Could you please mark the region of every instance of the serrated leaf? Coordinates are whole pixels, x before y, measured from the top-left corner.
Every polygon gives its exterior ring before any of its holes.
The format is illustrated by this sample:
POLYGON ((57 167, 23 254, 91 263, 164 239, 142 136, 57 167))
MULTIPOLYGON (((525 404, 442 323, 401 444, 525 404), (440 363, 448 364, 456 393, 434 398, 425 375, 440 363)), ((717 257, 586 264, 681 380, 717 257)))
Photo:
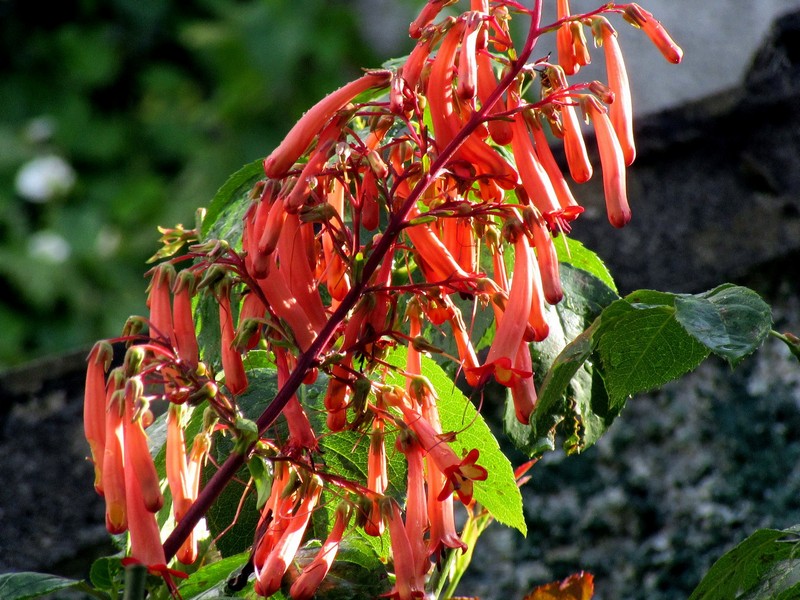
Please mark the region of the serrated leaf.
POLYGON ((797 597, 800 578, 800 538, 796 530, 785 530, 763 529, 757 531, 720 558, 711 568, 698 586, 691 595, 689 600, 790 600, 797 597))
POLYGON ((676 321, 674 308, 661 306, 638 309, 631 307, 621 312, 619 303, 626 303, 622 299, 611 310, 621 313, 608 322, 604 319, 599 332, 598 352, 601 357, 605 384, 612 407, 623 402, 632 394, 652 390, 695 369, 708 356, 709 350, 697 341, 676 321))
POLYGON ((556 307, 547 307, 547 317, 551 334, 543 341, 532 345, 534 370, 536 375, 539 400, 529 425, 522 425, 516 418, 511 399, 507 399, 504 420, 505 431, 516 447, 529 456, 537 456, 555 447, 555 428, 566 425, 569 451, 580 451, 593 444, 605 431, 619 412, 619 407, 610 407, 603 382, 596 374, 596 368, 590 356, 597 344, 590 334, 584 334, 601 312, 618 298, 617 294, 601 280, 584 270, 562 263, 561 275, 564 298, 556 307))
POLYGON ((20 572, 16 573, 0 574, 0 597, 4 600, 27 600, 43 596, 50 593, 71 588, 78 588, 87 589, 86 584, 82 581, 48 574, 32 572, 20 572))
POLYGON ((714 353, 724 358, 733 366, 755 350, 768 335, 772 325, 772 317, 770 307, 753 291, 744 287, 727 284, 701 294, 677 297, 675 303, 677 321, 685 328, 687 332, 714 353))
POLYGON ((616 285, 606 265, 598 255, 584 246, 581 242, 565 235, 561 235, 553 239, 559 262, 568 264, 575 268, 580 269, 589 273, 601 281, 611 290, 617 293, 616 285))
MULTIPOLYGON (((476 447, 480 452, 478 463, 488 471, 487 480, 474 483, 474 498, 488 510, 497 521, 518 530, 525 536, 527 529, 522 508, 522 499, 514 475, 513 468, 485 421, 472 404, 458 389, 442 368, 432 360, 422 356, 422 374, 429 379, 437 393, 440 416, 443 432, 457 432, 456 438, 449 443, 459 457, 476 447)), ((390 364, 403 368, 406 364, 407 352, 405 347, 398 346, 391 353, 387 360, 390 364)), ((387 380, 397 385, 404 385, 403 377, 392 374, 387 380)))

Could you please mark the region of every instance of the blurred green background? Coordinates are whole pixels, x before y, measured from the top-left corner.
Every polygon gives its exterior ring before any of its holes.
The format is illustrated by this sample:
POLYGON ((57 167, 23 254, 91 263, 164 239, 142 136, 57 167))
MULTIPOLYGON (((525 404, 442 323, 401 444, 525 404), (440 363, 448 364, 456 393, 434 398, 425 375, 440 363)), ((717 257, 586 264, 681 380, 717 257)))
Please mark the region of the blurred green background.
POLYGON ((369 2, 308 0, 196 0, 178 3, 165 0, 76 0, 45 4, 23 0, 0 0, 0 369, 37 357, 89 345, 96 339, 118 335, 127 316, 143 313, 146 261, 158 247, 156 226, 193 225, 195 208, 206 205, 227 176, 246 163, 266 155, 304 110, 325 94, 358 75, 361 67, 375 67, 394 54, 408 52, 401 34, 418 0, 389 3, 408 10, 397 47, 388 50, 383 36, 370 28, 382 23, 380 11, 364 11, 369 2), (375 39, 383 41, 383 49, 376 49, 375 39))

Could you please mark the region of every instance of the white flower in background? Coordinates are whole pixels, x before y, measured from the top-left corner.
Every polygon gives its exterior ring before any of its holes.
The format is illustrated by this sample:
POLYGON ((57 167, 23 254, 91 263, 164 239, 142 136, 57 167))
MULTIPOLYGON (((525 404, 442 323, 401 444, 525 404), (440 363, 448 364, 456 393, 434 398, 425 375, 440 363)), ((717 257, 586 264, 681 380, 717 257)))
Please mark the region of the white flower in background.
POLYGON ((28 237, 28 254, 33 258, 38 259, 55 264, 62 264, 68 259, 71 253, 71 247, 68 241, 56 232, 49 230, 43 230, 34 233, 28 237))
POLYGON ((22 165, 15 178, 15 187, 18 194, 31 202, 40 203, 47 202, 56 197, 67 194, 72 188, 76 181, 76 174, 71 165, 58 155, 47 155, 35 158, 22 165))

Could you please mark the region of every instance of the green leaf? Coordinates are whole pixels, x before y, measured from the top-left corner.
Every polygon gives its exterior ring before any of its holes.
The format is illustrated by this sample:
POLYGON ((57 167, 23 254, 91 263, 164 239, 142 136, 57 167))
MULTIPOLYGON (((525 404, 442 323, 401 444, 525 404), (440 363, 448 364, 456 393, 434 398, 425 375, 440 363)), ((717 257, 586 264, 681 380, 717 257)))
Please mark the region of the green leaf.
POLYGON ((224 239, 233 244, 241 239, 241 220, 249 205, 250 193, 256 182, 265 178, 263 167, 263 160, 259 159, 244 166, 232 175, 228 179, 218 190, 211 202, 203 222, 201 234, 202 240, 213 239, 224 239), (232 236, 233 231, 238 235, 232 236))
POLYGON ((114 590, 119 589, 122 584, 124 569, 121 564, 121 559, 117 557, 103 557, 94 561, 91 567, 89 577, 93 586, 102 590, 114 590))
POLYGON ((40 597, 50 593, 71 588, 89 589, 83 581, 42 573, 30 572, 19 572, 0 575, 0 597, 4 600, 25 600, 40 597))
POLYGON ((604 317, 599 332, 598 352, 601 358, 605 383, 612 407, 621 404, 632 394, 654 389, 695 369, 708 356, 708 349, 687 333, 675 317, 676 310, 667 306, 658 306, 636 309, 624 300, 619 300, 609 307, 609 320, 604 317))
POLYGON ((610 272, 600 257, 595 253, 587 248, 579 241, 565 235, 560 235, 553 239, 555 245, 559 262, 569 264, 573 267, 580 269, 589 273, 598 279, 614 292, 617 293, 617 289, 610 272))
MULTIPOLYGON (((478 463, 489 471, 487 480, 474 483, 474 498, 488 510, 497 521, 518 530, 525 536, 527 530, 522 508, 522 499, 514 475, 513 468, 485 421, 472 404, 458 389, 442 368, 431 359, 422 356, 422 374, 429 379, 437 393, 440 417, 443 431, 457 433, 454 440, 450 441, 451 448, 460 456, 477 447, 481 453, 478 463)), ((407 352, 405 347, 398 346, 392 351, 387 360, 391 364, 404 369, 406 363, 407 352)), ((387 381, 399 385, 405 385, 404 378, 397 374, 388 376, 387 381)))
POLYGON ((543 341, 532 345, 534 370, 537 376, 538 402, 529 425, 523 425, 517 420, 509 394, 504 419, 505 431, 516 447, 529 456, 537 456, 554 448, 556 431, 559 426, 566 431, 568 451, 580 451, 593 444, 605 431, 617 415, 621 406, 610 407, 603 383, 596 372, 597 368, 591 356, 596 346, 594 331, 584 334, 603 310, 618 298, 617 294, 602 280, 587 271, 565 264, 560 264, 564 296, 563 301, 554 307, 547 307, 547 318, 551 334, 543 341))
POLYGON ((192 600, 201 596, 210 597, 207 593, 213 590, 216 594, 213 598, 217 598, 225 594, 228 579, 237 573, 249 558, 249 553, 243 552, 220 560, 202 567, 192 574, 180 584, 178 590, 183 600, 192 600))
POLYGON ((772 317, 770 307, 753 291, 747 288, 730 284, 726 284, 699 295, 677 297, 675 303, 677 321, 696 339, 714 353, 724 358, 733 366, 755 350, 768 335, 772 325, 772 317))
POLYGON ((711 568, 698 586, 693 592, 689 600, 791 600, 798 597, 800 573, 800 540, 797 527, 787 530, 762 529, 757 531, 720 558, 711 568))

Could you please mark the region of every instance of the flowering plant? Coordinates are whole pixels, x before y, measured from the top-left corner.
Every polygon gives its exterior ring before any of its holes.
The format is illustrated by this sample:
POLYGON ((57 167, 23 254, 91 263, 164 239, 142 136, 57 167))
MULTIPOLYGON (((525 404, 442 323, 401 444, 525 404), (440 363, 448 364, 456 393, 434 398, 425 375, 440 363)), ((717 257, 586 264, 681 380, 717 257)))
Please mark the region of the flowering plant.
MULTIPOLYGON (((557 21, 543 25, 541 0, 527 7, 513 0, 474 0, 462 8, 453 0, 429 0, 409 29, 417 44, 409 56, 365 73, 310 108, 266 159, 247 165, 228 180, 192 228, 165 229, 149 276, 148 317, 131 317, 119 339, 98 342, 88 357, 84 425, 109 532, 118 535, 125 557, 98 561, 92 571, 93 594, 116 598, 124 585, 131 599, 147 585, 153 594, 196 598, 209 594, 273 597, 452 597, 481 532, 492 519, 526 532, 519 486, 537 458, 560 442, 569 454, 582 451, 601 437, 633 393, 652 389, 693 369, 712 352, 735 364, 759 346, 771 329, 770 310, 753 291, 728 284, 695 296, 643 290, 621 298, 599 257, 569 237, 572 222, 583 213, 558 159, 562 149, 569 180, 583 184, 594 175, 582 122, 590 124, 596 141, 608 220, 619 229, 631 219, 624 169, 635 160, 630 90, 616 28, 631 24, 646 34, 669 62, 679 63, 683 54, 654 16, 636 4, 607 3, 588 13, 571 14, 568 0, 557 0, 557 21), (505 435, 532 460, 514 468, 477 408, 503 402, 505 435), (607 81, 570 82, 591 59, 589 39, 602 49, 607 81), (554 34, 557 54, 534 54, 541 39, 554 34), (514 43, 511 22, 528 19, 522 45, 514 43)), ((536 598, 589 598, 592 576, 582 574, 538 589, 536 598)))

